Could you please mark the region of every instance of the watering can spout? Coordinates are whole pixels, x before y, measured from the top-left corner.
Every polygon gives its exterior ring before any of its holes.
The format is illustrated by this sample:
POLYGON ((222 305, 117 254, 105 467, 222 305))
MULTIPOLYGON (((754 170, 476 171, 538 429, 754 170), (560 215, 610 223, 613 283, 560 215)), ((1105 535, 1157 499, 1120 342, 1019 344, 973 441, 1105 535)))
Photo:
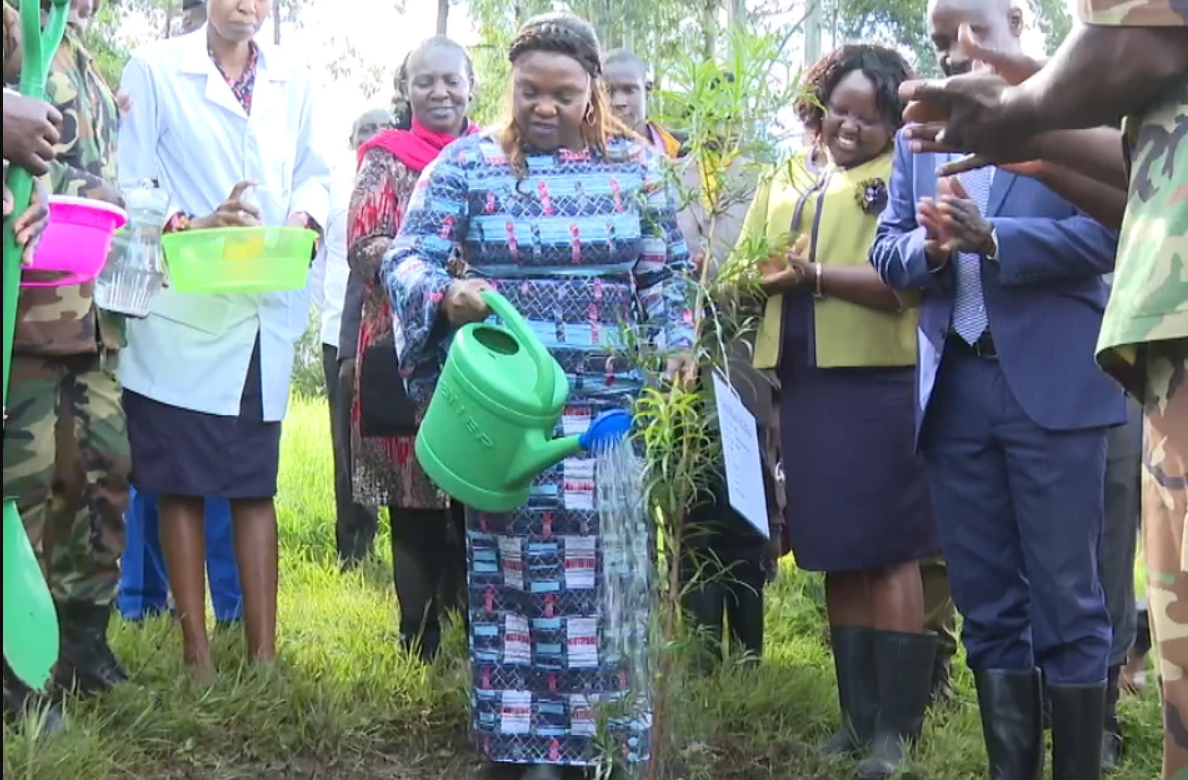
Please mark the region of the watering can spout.
POLYGON ((508 480, 516 487, 524 487, 542 473, 563 460, 576 454, 582 450, 579 436, 568 436, 551 439, 545 438, 543 432, 534 433, 532 441, 526 442, 513 464, 508 480))
POLYGON ((550 439, 546 439, 543 432, 532 432, 533 438, 521 452, 513 466, 511 481, 517 487, 525 487, 536 477, 562 460, 584 451, 596 455, 621 442, 628 436, 632 423, 631 414, 625 409, 615 409, 600 413, 583 434, 550 439))

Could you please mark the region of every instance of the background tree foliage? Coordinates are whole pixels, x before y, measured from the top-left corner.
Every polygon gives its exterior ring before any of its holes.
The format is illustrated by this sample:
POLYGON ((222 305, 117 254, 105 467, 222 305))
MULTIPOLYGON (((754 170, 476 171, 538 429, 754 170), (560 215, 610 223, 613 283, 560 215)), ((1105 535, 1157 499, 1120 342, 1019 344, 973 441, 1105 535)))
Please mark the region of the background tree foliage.
POLYGON ((119 84, 124 65, 130 52, 118 34, 119 26, 123 18, 123 10, 118 2, 108 2, 100 5, 99 11, 84 35, 84 40, 100 72, 108 83, 113 86, 119 84))
POLYGON ((1037 28, 1044 36, 1046 53, 1050 55, 1060 46, 1072 28, 1073 20, 1069 12, 1066 0, 1028 0, 1037 28))
MULTIPOLYGON (((927 19, 928 0, 822 0, 823 27, 829 34, 830 39, 841 41, 874 41, 900 47, 910 53, 913 63, 921 74, 928 76, 940 76, 930 38, 927 19)), ((1043 36, 1046 53, 1052 54, 1067 35, 1073 23, 1065 0, 1027 0, 1026 6, 1031 11, 1033 24, 1043 36)))
POLYGON ((509 71, 506 50, 517 28, 532 15, 552 10, 568 10, 589 20, 594 26, 605 49, 627 48, 639 54, 651 66, 654 83, 665 84, 673 78, 678 65, 694 53, 707 61, 723 54, 728 45, 730 22, 745 24, 762 32, 775 34, 784 53, 803 17, 794 13, 794 21, 778 20, 792 4, 776 0, 746 3, 741 0, 575 0, 568 2, 549 0, 471 0, 467 8, 480 36, 480 43, 471 49, 478 77, 474 115, 479 122, 490 122, 502 115, 509 71))
MULTIPOLYGON (((503 112, 509 70, 505 51, 517 27, 532 15, 554 9, 568 9, 592 21, 607 49, 623 47, 637 52, 651 64, 656 84, 671 82, 678 63, 692 52, 707 60, 724 53, 731 24, 774 35, 781 43, 781 77, 793 82, 804 56, 790 44, 801 44, 806 18, 816 12, 808 29, 820 31, 820 51, 827 50, 833 41, 873 40, 901 47, 923 74, 936 75, 937 71, 926 22, 927 0, 655 0, 438 0, 438 31, 451 20, 456 31, 461 17, 468 14, 479 34, 479 42, 471 48, 478 76, 474 117, 485 124, 496 120, 503 112)), ((182 0, 106 0, 86 36, 104 75, 117 84, 129 48, 137 42, 119 34, 124 20, 141 19, 158 38, 179 33, 182 0)), ((1050 54, 1064 38, 1073 24, 1064 0, 1027 0, 1026 4, 1050 54)), ((369 94, 382 96, 392 88, 382 74, 389 64, 365 63, 347 40, 333 39, 325 44, 343 53, 332 69, 345 75, 361 71, 369 75, 369 94)), ((317 0, 276 0, 271 39, 282 42, 282 26, 301 25, 301 12, 317 0)), ((391 0, 396 8, 403 8, 406 0, 391 0)))
POLYGON ((919 72, 926 75, 939 75, 928 32, 926 16, 928 0, 822 0, 823 27, 828 30, 831 41, 834 37, 839 41, 872 41, 900 47, 907 52, 919 72))

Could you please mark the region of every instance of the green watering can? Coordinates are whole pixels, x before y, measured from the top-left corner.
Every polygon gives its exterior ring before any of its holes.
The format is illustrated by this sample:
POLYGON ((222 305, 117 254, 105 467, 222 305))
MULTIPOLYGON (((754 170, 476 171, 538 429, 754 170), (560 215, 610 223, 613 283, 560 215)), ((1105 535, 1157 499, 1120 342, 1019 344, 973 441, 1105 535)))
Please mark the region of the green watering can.
POLYGON ((446 493, 463 504, 482 512, 507 513, 526 503, 531 483, 537 475, 564 459, 585 450, 593 451, 621 440, 631 428, 631 415, 625 410, 612 410, 599 415, 584 434, 551 439, 571 388, 563 370, 532 331, 527 322, 503 296, 489 290, 481 296, 504 326, 476 322, 464 326, 456 333, 439 380, 416 439, 415 455, 428 476, 446 493))
MULTIPOLYGON (((6 662, 18 677, 34 689, 43 689, 59 656, 59 629, 55 607, 43 573, 22 523, 14 497, 4 495, 3 507, 3 649, 6 662)), ((19 87, 21 94, 38 99, 44 99, 49 66, 63 37, 69 10, 69 0, 53 0, 44 34, 41 28, 40 0, 21 0, 20 10, 23 38, 22 74, 19 87)), ((32 197, 33 179, 27 171, 12 164, 6 182, 13 195, 14 211, 3 227, 3 346, 2 393, 6 409, 21 271, 21 252, 16 243, 12 221, 27 209, 32 197)))

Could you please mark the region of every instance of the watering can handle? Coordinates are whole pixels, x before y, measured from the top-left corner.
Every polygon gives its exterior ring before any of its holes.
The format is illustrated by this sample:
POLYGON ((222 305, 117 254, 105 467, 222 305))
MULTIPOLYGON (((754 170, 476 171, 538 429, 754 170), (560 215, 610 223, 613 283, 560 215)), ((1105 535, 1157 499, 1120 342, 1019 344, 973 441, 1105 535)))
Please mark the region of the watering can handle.
MULTIPOLYGON (((22 95, 43 100, 49 67, 63 37, 68 16, 70 0, 54 0, 44 32, 41 27, 41 5, 39 0, 21 0, 20 11, 22 30, 22 67, 19 88, 22 95)), ((14 209, 11 216, 4 221, 2 237, 3 261, 2 278, 3 310, 3 367, 1 383, 5 405, 11 366, 11 354, 15 332, 15 321, 21 271, 21 251, 17 245, 13 226, 16 219, 28 209, 33 193, 33 177, 29 172, 13 164, 9 169, 6 183, 12 193, 14 209)))
POLYGON ((522 315, 505 297, 493 290, 487 290, 480 293, 482 299, 526 348, 537 369, 536 395, 547 403, 551 401, 554 390, 554 381, 552 367, 552 358, 522 315))

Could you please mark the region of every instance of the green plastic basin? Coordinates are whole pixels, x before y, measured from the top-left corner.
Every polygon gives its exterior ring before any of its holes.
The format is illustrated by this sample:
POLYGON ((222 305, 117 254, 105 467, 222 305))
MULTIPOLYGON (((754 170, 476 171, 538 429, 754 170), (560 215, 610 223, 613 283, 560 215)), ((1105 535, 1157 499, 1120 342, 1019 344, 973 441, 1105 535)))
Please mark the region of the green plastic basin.
POLYGON ((297 290, 305 287, 317 233, 303 228, 283 227, 253 227, 185 231, 163 235, 161 241, 169 276, 170 287, 178 292, 206 294, 256 293, 297 290))

